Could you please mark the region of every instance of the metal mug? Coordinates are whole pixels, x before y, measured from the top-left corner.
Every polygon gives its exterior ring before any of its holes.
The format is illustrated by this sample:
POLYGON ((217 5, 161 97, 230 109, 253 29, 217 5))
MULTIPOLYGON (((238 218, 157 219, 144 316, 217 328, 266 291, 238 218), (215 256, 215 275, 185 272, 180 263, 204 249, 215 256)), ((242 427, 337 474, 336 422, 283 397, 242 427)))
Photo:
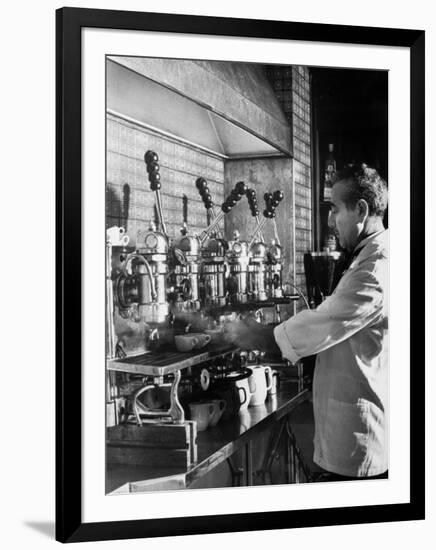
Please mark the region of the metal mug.
POLYGON ((278 372, 274 370, 272 372, 272 382, 271 387, 272 388, 268 389, 268 394, 269 396, 273 396, 277 394, 280 384, 280 377, 279 372, 278 372))
POLYGON ((268 390, 272 389, 272 369, 268 366, 250 366, 253 372, 249 379, 249 384, 251 395, 249 406, 258 406, 263 404, 266 399, 268 390))

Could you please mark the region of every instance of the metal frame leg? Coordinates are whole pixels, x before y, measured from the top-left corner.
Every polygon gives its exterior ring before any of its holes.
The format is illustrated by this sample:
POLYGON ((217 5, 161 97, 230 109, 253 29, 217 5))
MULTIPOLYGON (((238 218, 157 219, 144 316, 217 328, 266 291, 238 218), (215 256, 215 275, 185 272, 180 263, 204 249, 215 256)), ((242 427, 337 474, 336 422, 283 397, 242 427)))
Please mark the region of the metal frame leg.
POLYGON ((285 419, 281 421, 279 428, 275 430, 271 436, 267 450, 263 461, 262 466, 256 473, 257 476, 261 476, 263 483, 267 484, 266 483, 268 475, 271 484, 273 483, 272 474, 271 469, 272 471, 273 462, 277 455, 278 448, 284 432, 285 426, 285 419))
POLYGON ((287 438, 289 450, 290 455, 291 465, 289 472, 292 473, 293 483, 300 483, 300 472, 301 470, 309 483, 312 479, 309 471, 304 463, 301 451, 298 447, 295 436, 292 431, 290 427, 288 419, 286 419, 286 428, 287 438))
POLYGON ((239 486, 241 486, 241 482, 244 472, 243 468, 235 468, 230 456, 229 458, 228 456, 227 461, 231 472, 232 478, 232 487, 239 486))
POLYGON ((245 463, 246 481, 246 485, 248 486, 252 486, 253 484, 253 472, 252 449, 252 442, 250 439, 245 446, 245 463))

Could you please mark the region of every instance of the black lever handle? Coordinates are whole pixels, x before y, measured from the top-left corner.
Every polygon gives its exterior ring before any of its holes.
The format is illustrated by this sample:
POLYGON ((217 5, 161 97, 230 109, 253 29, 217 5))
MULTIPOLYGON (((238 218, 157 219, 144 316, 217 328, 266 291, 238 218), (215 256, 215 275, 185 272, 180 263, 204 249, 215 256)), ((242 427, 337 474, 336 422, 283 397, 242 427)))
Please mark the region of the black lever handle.
POLYGON ((161 179, 159 171, 160 171, 160 167, 158 163, 158 155, 153 151, 149 150, 144 154, 144 159, 146 166, 148 174, 148 178, 150 182, 150 189, 155 192, 161 188, 160 178, 161 179))
POLYGON ((161 198, 160 192, 161 184, 160 167, 158 162, 159 158, 157 154, 153 151, 149 150, 144 154, 144 159, 146 166, 148 174, 148 178, 150 182, 150 189, 155 192, 156 200, 156 207, 161 229, 167 239, 168 239, 168 235, 166 229, 165 223, 163 217, 161 198))
POLYGON ((257 198, 255 189, 249 188, 246 193, 247 199, 252 216, 255 217, 259 215, 259 212, 257 198))
POLYGON ((199 177, 196 181, 196 186, 202 199, 205 206, 208 209, 212 208, 213 204, 211 194, 210 194, 207 182, 203 177, 199 177))
POLYGON ((228 213, 242 197, 247 191, 247 187, 243 181, 239 181, 235 186, 228 197, 226 198, 221 207, 221 208, 224 213, 228 213))
POLYGON ((283 191, 278 190, 273 193, 265 193, 264 198, 266 207, 263 213, 265 218, 275 218, 275 210, 279 203, 283 200, 284 196, 283 191))
POLYGON ((279 203, 283 200, 284 196, 283 192, 279 190, 278 190, 273 193, 272 201, 271 199, 271 205, 275 208, 277 207, 279 203))

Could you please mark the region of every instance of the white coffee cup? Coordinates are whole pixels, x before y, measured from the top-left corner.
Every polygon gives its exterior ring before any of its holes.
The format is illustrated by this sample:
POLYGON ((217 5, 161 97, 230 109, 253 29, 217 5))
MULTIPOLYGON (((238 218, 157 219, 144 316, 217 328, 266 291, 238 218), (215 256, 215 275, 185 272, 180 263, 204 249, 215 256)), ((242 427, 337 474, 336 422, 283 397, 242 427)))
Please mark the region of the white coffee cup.
POLYGON ((216 407, 214 403, 210 402, 200 402, 196 403, 189 403, 190 416, 191 420, 196 421, 197 425, 197 431, 204 431, 208 428, 210 421, 213 416, 215 412, 216 407))
POLYGON ((214 344, 221 343, 224 338, 224 333, 222 329, 220 328, 214 328, 212 329, 206 329, 205 331, 211 338, 211 342, 214 344))
POLYGON ((252 394, 250 388, 249 381, 249 377, 242 379, 235 382, 236 387, 238 387, 239 391, 243 390, 245 391, 241 392, 245 397, 241 399, 240 413, 241 412, 243 412, 247 410, 251 399, 252 394))

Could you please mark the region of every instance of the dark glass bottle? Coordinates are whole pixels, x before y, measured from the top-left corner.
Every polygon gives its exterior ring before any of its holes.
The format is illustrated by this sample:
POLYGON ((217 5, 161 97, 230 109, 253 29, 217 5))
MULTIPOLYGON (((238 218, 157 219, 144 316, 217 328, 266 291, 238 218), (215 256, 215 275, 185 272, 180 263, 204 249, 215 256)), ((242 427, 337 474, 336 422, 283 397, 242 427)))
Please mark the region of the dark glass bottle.
POLYGON ((336 172, 336 162, 334 156, 334 144, 328 144, 328 154, 327 158, 325 162, 324 179, 324 193, 323 200, 327 202, 331 201, 331 195, 332 183, 334 176, 336 172))

